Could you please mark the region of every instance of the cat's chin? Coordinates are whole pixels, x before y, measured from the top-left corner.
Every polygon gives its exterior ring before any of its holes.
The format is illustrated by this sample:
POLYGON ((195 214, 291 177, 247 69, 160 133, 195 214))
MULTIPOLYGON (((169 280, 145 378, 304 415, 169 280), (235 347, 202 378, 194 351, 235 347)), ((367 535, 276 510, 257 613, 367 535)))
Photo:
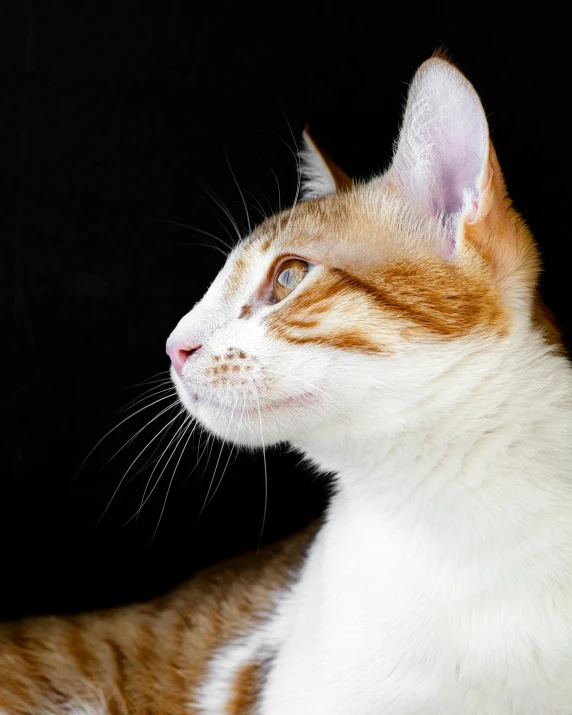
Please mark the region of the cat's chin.
POLYGON ((311 392, 306 392, 276 399, 265 399, 247 400, 239 394, 230 397, 225 404, 188 389, 178 377, 173 378, 179 398, 189 414, 211 433, 227 442, 248 447, 270 446, 295 439, 307 429, 314 426, 319 406, 319 396, 311 392))

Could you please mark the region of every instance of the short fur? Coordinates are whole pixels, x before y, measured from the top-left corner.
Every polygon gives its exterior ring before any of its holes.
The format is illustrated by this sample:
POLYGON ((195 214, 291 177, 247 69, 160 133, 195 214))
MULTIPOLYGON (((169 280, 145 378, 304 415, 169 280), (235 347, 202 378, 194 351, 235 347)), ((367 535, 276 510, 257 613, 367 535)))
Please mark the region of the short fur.
POLYGON ((178 395, 190 414, 214 434, 243 446, 288 442, 319 470, 336 474, 337 488, 322 527, 256 562, 243 561, 221 578, 212 570, 172 596, 154 604, 73 619, 34 621, 5 628, 0 636, 0 709, 9 712, 129 712, 282 715, 572 715, 572 372, 549 314, 537 298, 539 259, 531 233, 510 203, 478 95, 462 73, 438 56, 425 63, 414 77, 392 165, 385 173, 367 184, 354 184, 305 138, 305 201, 262 224, 235 249, 202 300, 180 322, 168 340, 178 395), (278 303, 272 285, 285 259, 306 260, 308 275, 278 303))

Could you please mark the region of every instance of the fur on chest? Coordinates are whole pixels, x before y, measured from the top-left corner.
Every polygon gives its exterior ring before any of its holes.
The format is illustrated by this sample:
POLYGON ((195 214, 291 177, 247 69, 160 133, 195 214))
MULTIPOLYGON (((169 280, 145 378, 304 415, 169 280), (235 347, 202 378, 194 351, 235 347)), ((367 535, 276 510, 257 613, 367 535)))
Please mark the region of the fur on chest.
POLYGON ((434 563, 429 544, 405 544, 400 551, 394 538, 385 544, 378 534, 370 533, 369 545, 357 550, 366 518, 352 535, 351 530, 340 531, 348 549, 355 549, 355 558, 340 560, 335 579, 325 575, 323 565, 342 548, 335 538, 328 544, 328 524, 314 541, 300 581, 282 595, 281 603, 272 615, 252 631, 223 646, 211 661, 196 702, 199 713, 256 713, 262 715, 289 713, 385 713, 399 715, 420 712, 427 714, 559 715, 572 712, 572 580, 541 589, 542 578, 529 578, 529 587, 500 577, 492 588, 485 571, 472 573, 470 564, 455 569, 434 563), (248 709, 233 709, 235 704, 248 702, 248 709))

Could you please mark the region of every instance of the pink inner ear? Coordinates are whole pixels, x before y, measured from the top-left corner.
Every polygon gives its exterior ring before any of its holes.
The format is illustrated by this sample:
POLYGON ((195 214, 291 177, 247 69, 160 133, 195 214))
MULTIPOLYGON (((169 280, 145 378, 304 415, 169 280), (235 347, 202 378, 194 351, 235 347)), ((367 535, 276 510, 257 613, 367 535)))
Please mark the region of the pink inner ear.
POLYGON ((433 128, 434 170, 435 174, 430 199, 431 213, 435 216, 442 213, 451 214, 459 212, 469 201, 477 207, 478 180, 481 173, 484 158, 477 149, 481 146, 479 134, 475 127, 470 128, 465 124, 466 117, 459 117, 459 124, 454 120, 444 122, 442 126, 433 128), (459 129, 468 130, 465 136, 459 129))
POLYGON ((402 128, 394 159, 388 178, 397 178, 398 184, 408 200, 415 203, 421 213, 445 217, 459 214, 465 208, 474 219, 478 211, 479 188, 488 158, 488 128, 482 105, 474 89, 461 73, 444 60, 432 59, 423 65, 415 77, 410 91, 402 128))

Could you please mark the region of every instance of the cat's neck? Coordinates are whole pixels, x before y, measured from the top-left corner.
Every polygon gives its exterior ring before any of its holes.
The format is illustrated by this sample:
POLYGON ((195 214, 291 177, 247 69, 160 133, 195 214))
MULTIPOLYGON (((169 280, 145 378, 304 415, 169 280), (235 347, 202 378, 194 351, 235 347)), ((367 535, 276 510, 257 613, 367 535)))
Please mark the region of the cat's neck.
POLYGON ((334 429, 327 435, 311 436, 299 447, 320 469, 337 473, 338 489, 333 508, 341 503, 372 506, 382 514, 411 519, 412 523, 429 522, 439 525, 440 533, 453 533, 457 537, 473 523, 476 533, 484 536, 488 522, 497 529, 504 529, 503 521, 498 519, 506 502, 513 514, 530 515, 532 505, 540 511, 552 503, 552 495, 560 490, 570 494, 569 466, 572 455, 572 371, 566 360, 550 351, 534 331, 506 339, 495 349, 467 350, 443 368, 440 376, 424 389, 420 385, 418 398, 411 401, 400 414, 392 413, 392 405, 385 401, 376 408, 374 399, 363 423, 351 426, 343 425, 343 436, 334 429))

